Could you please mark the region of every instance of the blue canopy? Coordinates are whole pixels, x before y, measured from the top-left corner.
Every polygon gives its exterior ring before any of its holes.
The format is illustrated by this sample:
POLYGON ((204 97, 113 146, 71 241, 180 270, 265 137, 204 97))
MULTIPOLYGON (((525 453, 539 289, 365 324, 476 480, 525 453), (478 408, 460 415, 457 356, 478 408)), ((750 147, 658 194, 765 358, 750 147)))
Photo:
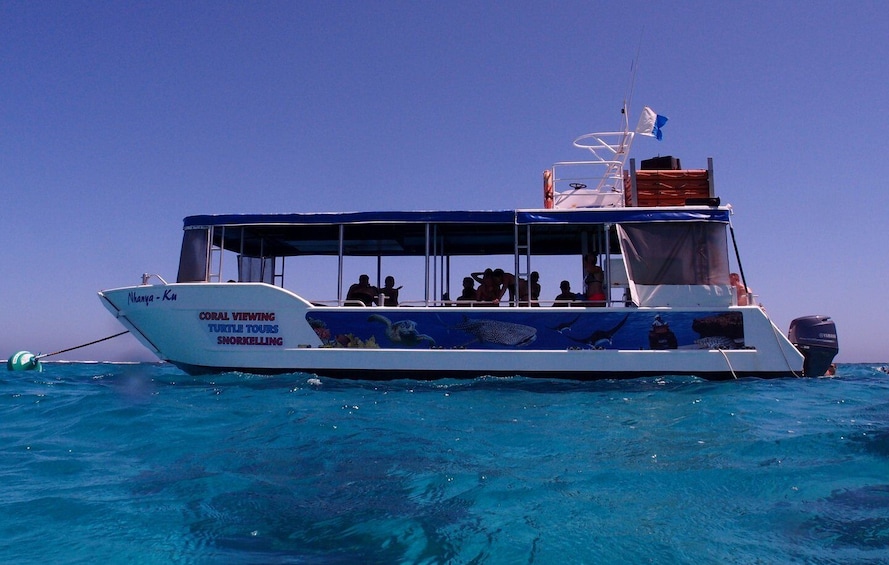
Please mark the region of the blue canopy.
POLYGON ((477 224, 505 223, 511 224, 584 223, 594 224, 660 221, 706 221, 729 222, 730 209, 726 207, 697 207, 651 208, 616 208, 554 209, 524 210, 460 211, 396 211, 257 214, 197 215, 184 218, 184 227, 201 226, 294 225, 341 225, 379 223, 428 223, 439 224, 454 223, 477 224))
POLYGON ((213 228, 213 243, 232 251, 257 256, 338 255, 341 242, 344 255, 389 256, 424 256, 433 243, 439 255, 477 255, 514 254, 516 247, 516 229, 527 227, 530 232, 532 253, 547 255, 576 254, 585 233, 600 229, 607 224, 666 222, 706 222, 729 223, 729 208, 696 206, 667 208, 611 208, 478 211, 400 211, 321 213, 205 215, 188 216, 184 220, 184 229, 213 228))

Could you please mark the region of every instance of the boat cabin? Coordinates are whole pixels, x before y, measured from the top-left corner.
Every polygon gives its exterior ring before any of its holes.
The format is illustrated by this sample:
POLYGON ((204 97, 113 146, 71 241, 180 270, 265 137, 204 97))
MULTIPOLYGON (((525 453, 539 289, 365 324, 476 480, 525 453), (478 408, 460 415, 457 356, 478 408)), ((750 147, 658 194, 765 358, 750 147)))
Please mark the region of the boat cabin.
MULTIPOLYGON (((410 283, 417 288, 422 280, 422 298, 411 302, 415 306, 449 306, 449 297, 458 295, 465 272, 452 272, 451 265, 456 258, 503 256, 510 258, 517 285, 553 258, 573 257, 581 280, 584 258, 596 257, 603 279, 607 306, 727 306, 732 304, 726 231, 730 210, 721 207, 691 206, 686 207, 629 207, 625 208, 425 212, 421 211, 192 216, 186 218, 177 282, 262 282, 287 288, 316 305, 346 305, 344 266, 356 257, 375 258, 378 266, 397 258, 421 258, 423 267, 410 283), (329 281, 330 296, 308 296, 302 286, 314 276, 309 258, 336 257, 337 279, 329 281), (295 285, 290 285, 291 272, 297 275, 295 285)), ((553 302, 541 296, 539 300, 513 301, 512 306, 552 306, 553 302)), ((380 268, 375 276, 378 282, 384 274, 380 268)), ((580 299, 575 306, 589 306, 580 299)))

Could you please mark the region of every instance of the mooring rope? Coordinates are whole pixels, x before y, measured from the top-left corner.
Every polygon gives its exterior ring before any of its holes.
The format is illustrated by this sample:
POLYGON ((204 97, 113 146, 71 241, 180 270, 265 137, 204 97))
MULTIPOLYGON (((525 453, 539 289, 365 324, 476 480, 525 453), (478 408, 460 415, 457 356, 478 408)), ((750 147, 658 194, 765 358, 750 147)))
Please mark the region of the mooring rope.
POLYGON ((51 353, 46 354, 42 354, 35 356, 35 359, 41 359, 47 357, 56 355, 81 348, 85 347, 111 339, 130 332, 126 330, 125 331, 106 337, 80 345, 73 347, 68 348, 58 351, 51 353))
MULTIPOLYGON (((778 348, 781 353, 787 367, 793 376, 799 378, 806 376, 803 372, 798 374, 791 365, 782 344, 780 331, 771 319, 770 319, 766 313, 766 317, 772 327, 774 337, 775 337, 778 348)), ((805 369, 805 363, 803 368, 805 369)))
POLYGON ((736 381, 738 379, 737 375, 734 370, 728 357, 724 350, 720 348, 716 349, 722 354, 733 377, 736 381))

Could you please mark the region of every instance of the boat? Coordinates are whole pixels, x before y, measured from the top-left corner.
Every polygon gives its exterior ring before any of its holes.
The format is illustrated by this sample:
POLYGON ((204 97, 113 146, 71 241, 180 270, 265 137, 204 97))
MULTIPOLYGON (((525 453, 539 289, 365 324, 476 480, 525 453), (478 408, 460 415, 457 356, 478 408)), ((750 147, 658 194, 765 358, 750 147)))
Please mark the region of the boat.
POLYGON ((193 215, 185 218, 177 282, 168 282, 159 274, 143 274, 140 284, 98 292, 102 303, 148 350, 192 375, 225 372, 264 374, 304 372, 326 377, 376 380, 496 377, 515 376, 585 380, 688 374, 709 380, 822 376, 839 351, 835 324, 828 315, 811 315, 794 319, 787 334, 779 330, 749 291, 741 268, 742 287, 730 284, 730 242, 740 268, 731 220, 733 210, 715 195, 712 158, 703 169, 683 169, 678 158, 629 159, 633 137, 651 134, 638 127, 632 132, 625 117, 622 130, 579 136, 573 146, 586 151, 584 160, 559 162, 543 172, 543 206, 531 209, 193 215), (416 296, 396 302, 380 286, 392 265, 408 265, 415 271, 409 283, 416 296), (558 301, 539 296, 532 281, 543 271, 552 279, 573 279, 580 292, 558 301), (376 282, 370 295, 356 301, 343 278, 356 265, 369 266, 376 282), (455 301, 461 280, 473 288, 476 279, 497 296, 455 301), (482 266, 498 264, 507 268, 482 275, 482 266), (469 264, 480 266, 473 276, 463 269, 469 264))

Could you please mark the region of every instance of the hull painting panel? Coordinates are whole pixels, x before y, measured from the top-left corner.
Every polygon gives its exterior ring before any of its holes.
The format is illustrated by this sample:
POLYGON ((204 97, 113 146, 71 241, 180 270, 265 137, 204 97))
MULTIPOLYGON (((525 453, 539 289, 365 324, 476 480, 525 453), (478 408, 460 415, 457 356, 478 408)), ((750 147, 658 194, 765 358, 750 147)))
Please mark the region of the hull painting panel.
POLYGON ((404 348, 424 349, 435 348, 455 349, 560 350, 579 348, 638 350, 687 349, 740 349, 745 347, 742 313, 738 312, 712 311, 680 311, 564 309, 513 309, 501 311, 485 309, 455 311, 451 309, 413 310, 405 308, 394 311, 328 311, 317 309, 307 313, 306 318, 324 344, 333 347, 404 348))

